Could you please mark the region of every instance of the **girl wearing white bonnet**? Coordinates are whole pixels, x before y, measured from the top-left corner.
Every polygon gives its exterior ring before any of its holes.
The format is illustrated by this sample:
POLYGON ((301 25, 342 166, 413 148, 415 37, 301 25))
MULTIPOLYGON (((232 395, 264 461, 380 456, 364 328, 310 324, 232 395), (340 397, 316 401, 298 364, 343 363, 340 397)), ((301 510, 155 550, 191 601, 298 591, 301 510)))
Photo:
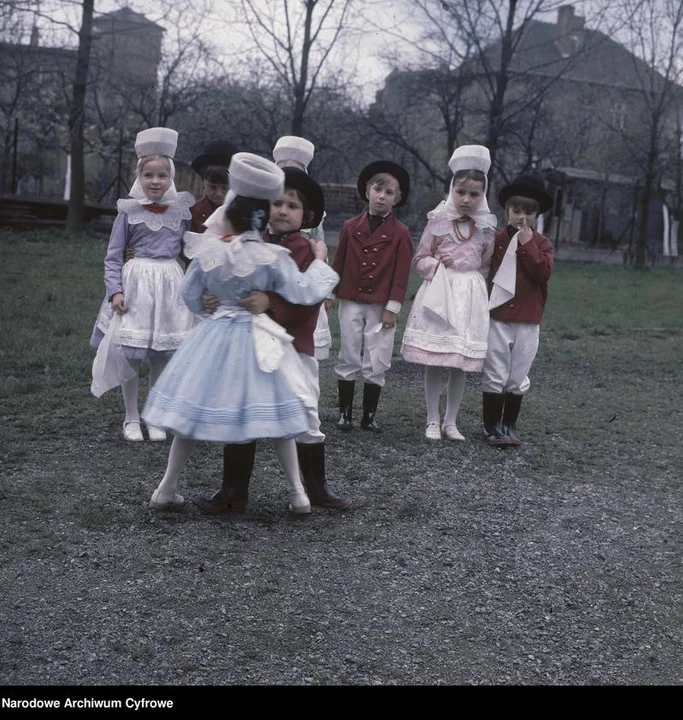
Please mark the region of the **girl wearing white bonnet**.
MULTIPOLYGON (((135 145, 137 158, 136 179, 128 198, 117 201, 118 214, 113 225, 104 263, 105 296, 91 337, 91 345, 98 350, 93 366, 91 390, 96 397, 121 384, 125 409, 123 435, 127 441, 143 441, 138 406, 138 375, 142 361, 147 360, 150 366, 149 385, 153 385, 171 356, 196 324, 196 318, 184 304, 179 292, 183 274, 179 261, 183 235, 190 227, 190 207, 195 201, 190 193, 177 191, 173 179, 175 174, 174 159, 179 134, 170 128, 156 127, 138 133, 135 145), (124 264, 124 251, 134 257, 124 264)), ((165 440, 165 432, 149 424, 147 430, 150 440, 165 440)))
POLYGON ((412 262, 424 281, 417 293, 407 321, 401 351, 407 361, 425 365, 425 397, 427 409, 426 439, 439 441, 443 436, 450 440, 461 441, 465 438, 457 427, 457 417, 465 386, 465 372, 480 372, 486 356, 489 319, 486 279, 494 246, 495 216, 490 213, 486 198, 490 157, 488 149, 477 144, 456 148, 448 164, 454 174, 448 197, 427 215, 428 221, 412 262), (442 368, 448 368, 447 400, 444 418, 441 423, 439 412, 442 368))

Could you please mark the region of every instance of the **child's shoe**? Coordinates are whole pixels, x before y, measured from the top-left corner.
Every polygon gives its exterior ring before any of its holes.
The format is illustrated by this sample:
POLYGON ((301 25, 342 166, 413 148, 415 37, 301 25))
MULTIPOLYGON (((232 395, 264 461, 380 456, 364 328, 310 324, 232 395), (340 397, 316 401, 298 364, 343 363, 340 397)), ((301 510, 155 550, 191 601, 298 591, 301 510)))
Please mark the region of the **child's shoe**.
POLYGON ((148 425, 147 430, 150 441, 166 441, 167 437, 165 430, 148 425))
POLYGON ((141 428, 140 423, 136 421, 124 421, 123 426, 123 433, 124 437, 127 441, 140 442, 144 440, 141 428))
POLYGON ((462 435, 454 424, 451 424, 442 426, 442 430, 446 438, 452 441, 464 441, 465 437, 462 435))
POLYGON ((434 441, 437 441, 442 439, 440 427, 438 422, 429 422, 426 427, 425 434, 426 439, 434 441))
POLYGON ((182 508, 185 503, 184 497, 176 493, 170 498, 165 498, 160 496, 158 488, 154 492, 148 506, 157 510, 174 510, 182 508))
POLYGON ((310 502, 305 492, 294 490, 290 492, 290 501, 288 509, 291 513, 299 515, 304 514, 311 514, 311 507, 310 502))

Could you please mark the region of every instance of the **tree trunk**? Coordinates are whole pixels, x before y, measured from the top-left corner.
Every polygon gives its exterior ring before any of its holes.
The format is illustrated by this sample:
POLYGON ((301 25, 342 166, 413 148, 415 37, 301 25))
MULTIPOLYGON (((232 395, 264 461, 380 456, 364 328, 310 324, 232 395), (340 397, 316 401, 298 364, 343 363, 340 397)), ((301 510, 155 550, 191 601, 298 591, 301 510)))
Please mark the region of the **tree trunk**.
POLYGON ((92 36, 92 25, 94 0, 83 0, 83 11, 82 24, 79 34, 79 44, 71 110, 69 120, 71 159, 71 174, 70 197, 68 209, 66 230, 73 234, 82 232, 84 227, 85 184, 84 143, 85 102, 90 51, 92 36))

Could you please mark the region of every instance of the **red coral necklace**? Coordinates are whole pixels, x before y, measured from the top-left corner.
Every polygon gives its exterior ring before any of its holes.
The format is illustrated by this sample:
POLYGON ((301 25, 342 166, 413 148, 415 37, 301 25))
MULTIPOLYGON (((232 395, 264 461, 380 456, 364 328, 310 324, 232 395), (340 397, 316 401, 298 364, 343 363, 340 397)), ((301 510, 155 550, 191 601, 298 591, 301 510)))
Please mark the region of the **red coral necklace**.
POLYGON ((463 216, 463 217, 453 221, 454 231, 458 240, 464 243, 470 241, 475 234, 476 226, 474 220, 468 216, 463 216), (466 237, 462 232, 459 227, 459 223, 466 223, 469 225, 469 231, 466 237))

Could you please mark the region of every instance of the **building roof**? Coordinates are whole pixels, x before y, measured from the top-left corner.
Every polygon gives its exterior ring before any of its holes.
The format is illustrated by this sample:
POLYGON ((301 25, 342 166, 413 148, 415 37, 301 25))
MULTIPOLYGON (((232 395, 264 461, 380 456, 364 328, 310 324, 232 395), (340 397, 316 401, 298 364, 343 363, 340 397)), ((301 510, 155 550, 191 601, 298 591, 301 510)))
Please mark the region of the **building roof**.
POLYGON ((134 11, 127 6, 125 6, 117 10, 107 13, 102 14, 97 18, 93 20, 93 24, 97 24, 108 19, 125 25, 153 27, 165 33, 165 28, 150 20, 144 15, 134 11))
MULTIPOLYGON (((651 68, 622 45, 600 31, 584 28, 573 31, 569 39, 575 51, 565 57, 561 52, 557 39, 557 26, 553 23, 530 20, 522 31, 516 30, 516 37, 523 33, 513 57, 510 70, 514 74, 529 74, 551 77, 561 76, 565 79, 625 89, 642 90, 644 77, 652 76, 651 68)), ((502 43, 500 39, 487 48, 484 54, 493 67, 499 67, 502 43)), ((657 72, 657 77, 663 82, 663 77, 657 72)))

